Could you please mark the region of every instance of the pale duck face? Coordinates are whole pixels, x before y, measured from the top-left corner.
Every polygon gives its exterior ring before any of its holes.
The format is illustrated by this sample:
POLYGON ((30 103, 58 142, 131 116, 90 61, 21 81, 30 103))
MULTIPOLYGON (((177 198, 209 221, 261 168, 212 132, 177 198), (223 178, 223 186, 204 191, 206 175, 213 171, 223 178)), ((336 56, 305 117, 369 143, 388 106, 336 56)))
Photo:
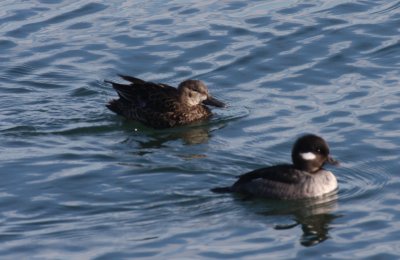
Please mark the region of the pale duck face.
POLYGON ((189 89, 188 88, 185 92, 186 96, 187 94, 186 100, 188 101, 186 101, 189 106, 194 106, 198 105, 208 98, 208 93, 200 92, 195 90, 189 89))
POLYGON ((214 98, 209 94, 207 86, 201 81, 197 80, 185 80, 178 86, 178 90, 180 94, 181 101, 186 104, 190 106, 194 106, 198 105, 202 103, 218 107, 224 107, 225 105, 224 103, 214 98))

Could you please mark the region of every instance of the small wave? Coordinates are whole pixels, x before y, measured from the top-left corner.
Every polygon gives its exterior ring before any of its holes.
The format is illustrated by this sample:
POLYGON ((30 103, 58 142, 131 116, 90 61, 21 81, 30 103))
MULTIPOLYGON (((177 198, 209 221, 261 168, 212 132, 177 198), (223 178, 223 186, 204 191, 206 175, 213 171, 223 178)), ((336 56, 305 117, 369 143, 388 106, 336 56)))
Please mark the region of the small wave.
POLYGON ((340 191, 339 193, 341 200, 345 201, 364 200, 365 198, 369 198, 369 200, 378 200, 383 193, 381 191, 385 189, 385 187, 388 183, 391 177, 384 169, 378 166, 381 163, 370 161, 364 161, 349 165, 344 170, 340 172, 340 176, 338 176, 340 181, 340 191), (375 164, 375 167, 371 166, 375 164))

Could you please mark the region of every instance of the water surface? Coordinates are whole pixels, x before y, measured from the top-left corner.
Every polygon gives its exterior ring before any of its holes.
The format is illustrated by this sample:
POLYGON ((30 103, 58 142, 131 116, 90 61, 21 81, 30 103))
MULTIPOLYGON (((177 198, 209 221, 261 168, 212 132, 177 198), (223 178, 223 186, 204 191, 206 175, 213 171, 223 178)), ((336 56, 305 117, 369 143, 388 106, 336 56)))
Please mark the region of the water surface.
POLYGON ((135 1, 43 0, 27 1, 3 0, 0 4, 0 172, 2 176, 0 187, 1 259, 62 259, 185 259, 189 258, 270 259, 326 258, 331 259, 398 259, 400 234, 399 190, 400 110, 399 66, 400 56, 400 3, 395 1, 177 1, 135 1), (210 193, 209 188, 233 184, 237 175, 265 165, 289 161, 291 145, 299 135, 307 132, 319 134, 329 142, 333 156, 342 162, 340 167, 330 168, 338 177, 340 188, 337 194, 326 198, 292 202, 247 199, 239 196, 210 193), (211 121, 180 128, 162 131, 153 130, 135 122, 129 122, 106 110, 105 103, 117 95, 103 79, 118 80, 116 73, 130 74, 149 80, 175 85, 188 77, 204 80, 213 94, 230 105, 225 109, 214 109, 215 116, 211 121))

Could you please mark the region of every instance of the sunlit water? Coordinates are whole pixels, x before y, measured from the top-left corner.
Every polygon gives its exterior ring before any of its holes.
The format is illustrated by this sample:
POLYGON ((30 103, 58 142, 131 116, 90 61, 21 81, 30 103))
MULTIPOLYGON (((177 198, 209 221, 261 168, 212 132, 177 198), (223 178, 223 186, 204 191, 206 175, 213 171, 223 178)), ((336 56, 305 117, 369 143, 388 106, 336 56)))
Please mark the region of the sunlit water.
POLYGON ((343 259, 398 259, 400 255, 400 180, 399 176, 400 126, 400 3, 394 1, 132 1, 2 0, 0 4, 0 174, 0 259, 197 259, 201 258, 294 259, 316 258, 343 259), (339 179, 339 193, 313 200, 286 202, 250 199, 228 194, 214 194, 208 189, 233 183, 237 175, 262 166, 289 161, 291 145, 299 135, 308 132, 319 134, 329 142, 333 156, 342 162, 340 167, 330 168, 339 179), (156 131, 118 117, 105 108, 105 103, 117 95, 103 79, 118 80, 116 73, 124 73, 155 81, 175 85, 188 77, 204 80, 214 95, 230 105, 225 109, 214 109, 215 116, 211 121, 171 130, 156 131))

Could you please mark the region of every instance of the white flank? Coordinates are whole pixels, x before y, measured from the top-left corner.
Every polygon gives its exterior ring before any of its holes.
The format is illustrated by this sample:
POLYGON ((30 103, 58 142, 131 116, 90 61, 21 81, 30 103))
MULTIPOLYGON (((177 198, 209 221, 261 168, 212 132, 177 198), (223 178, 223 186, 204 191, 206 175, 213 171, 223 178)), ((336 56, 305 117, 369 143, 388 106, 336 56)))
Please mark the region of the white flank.
POLYGON ((306 152, 308 153, 300 153, 300 156, 305 160, 312 160, 316 159, 316 155, 315 154, 311 152, 306 152))

